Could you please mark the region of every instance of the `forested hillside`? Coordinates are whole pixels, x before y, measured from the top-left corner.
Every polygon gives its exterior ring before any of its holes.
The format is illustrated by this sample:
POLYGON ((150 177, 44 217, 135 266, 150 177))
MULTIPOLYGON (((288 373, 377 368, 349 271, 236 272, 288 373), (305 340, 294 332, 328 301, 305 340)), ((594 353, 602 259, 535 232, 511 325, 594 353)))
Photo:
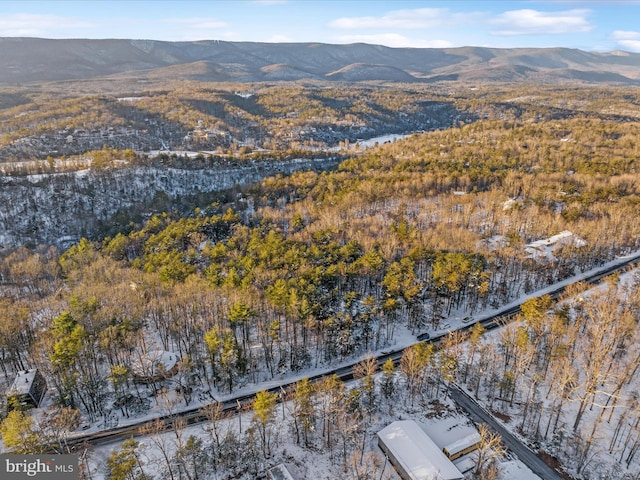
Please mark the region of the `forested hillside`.
POLYGON ((300 152, 294 157, 279 158, 271 154, 267 160, 255 157, 235 158, 199 155, 193 158, 171 154, 161 154, 151 159, 130 151, 115 151, 107 149, 88 153, 81 157, 69 159, 58 165, 34 162, 13 169, 13 174, 0 178, 0 201, 5 207, 0 213, 0 250, 18 246, 54 245, 63 248, 75 244, 82 236, 98 240, 106 235, 129 230, 138 222, 152 214, 166 211, 189 212, 197 206, 230 198, 237 200, 233 191, 237 186, 258 182, 266 176, 278 173, 290 173, 296 170, 320 170, 333 167, 339 162, 339 155, 325 155, 300 152), (26 173, 35 170, 43 173, 26 173))
MULTIPOLYGON (((140 335, 159 339, 163 347, 188 356, 202 376, 230 391, 239 382, 271 378, 277 371, 301 369, 320 362, 328 363, 390 343, 396 322, 406 322, 415 332, 437 322, 453 308, 471 312, 501 303, 640 247, 637 222, 632 221, 638 206, 637 125, 578 119, 546 123, 480 122, 462 128, 418 135, 342 163, 336 173, 307 172, 269 178, 250 193, 255 214, 250 216, 216 210, 215 204, 184 219, 157 214, 141 229, 93 244, 84 240, 60 256, 19 250, 4 260, 2 274, 9 318, 22 311, 18 321, 26 328, 10 329, 23 340, 7 339, 4 366, 15 369, 35 363, 57 375, 48 358, 32 359, 39 335, 33 321, 42 325, 44 311, 51 320, 66 310, 85 332, 75 360, 86 359, 81 350, 107 356, 114 367, 131 355, 140 335), (568 229, 587 243, 565 245, 550 259, 533 259, 524 248, 527 243, 554 235, 568 229), (100 341, 104 334, 124 327, 131 330, 121 340, 132 347, 100 341), (218 368, 224 345, 235 350, 237 358, 223 369, 218 368), (205 338, 225 338, 228 334, 231 342, 216 342, 209 352, 205 338), (113 285, 121 284, 123 299, 113 295, 113 285), (28 301, 27 312, 14 306, 28 301), (29 293, 41 297, 35 302, 24 296, 29 293), (59 307, 44 307, 51 301, 59 307)), ((105 408, 107 384, 96 381, 108 373, 99 369, 87 372, 90 378, 73 385, 102 385, 97 410, 105 408)), ((61 382, 60 393, 80 401, 87 394, 61 382)))
MULTIPOLYGON (((526 96, 520 88, 461 94, 451 100, 476 121, 419 134, 354 155, 329 172, 308 170, 271 176, 220 203, 204 204, 185 215, 169 210, 90 242, 85 238, 62 253, 53 248, 15 249, 0 260, 0 365, 7 383, 17 371, 37 366, 54 390, 53 403, 77 412, 85 421, 107 425, 115 411, 134 417, 147 411, 163 388, 171 388, 181 403, 188 406, 205 390, 223 396, 245 387, 357 358, 395 343, 400 330, 414 334, 441 329, 449 314, 465 317, 506 302, 640 248, 640 225, 636 219, 640 201, 640 125, 636 120, 637 93, 622 89, 544 90, 526 96), (180 358, 172 378, 155 377, 141 385, 134 366, 149 352, 161 350, 180 358), (561 234, 562 241, 534 243, 561 234)), ((401 378, 412 397, 437 395, 441 379, 485 382, 485 376, 460 362, 441 361, 425 382, 422 371, 401 378)), ((570 315, 558 337, 570 352, 578 332, 588 327, 570 315)), ((518 377, 508 385, 496 381, 487 393, 513 402, 518 377)), ((533 323, 528 325, 530 338, 549 333, 533 323)), ((529 432, 540 417, 524 417, 523 426, 529 432)), ((563 411, 558 395, 551 404, 551 413, 563 411)), ((504 352, 505 367, 521 357, 504 352)), ((415 353, 418 364, 426 365, 430 355, 415 353)), ((627 312, 637 324, 638 312, 634 305, 627 312)), ((263 456, 269 456, 267 438, 262 437, 263 456)), ((502 349, 516 342, 505 334, 502 349)), ((550 358, 541 356, 535 365, 540 369, 550 358)), ((585 391, 584 409, 594 396, 585 391)), ((551 348, 547 340, 535 348, 551 348)))
POLYGON ((473 118, 472 114, 460 111, 445 92, 425 86, 415 88, 396 85, 380 86, 356 86, 337 83, 323 86, 289 84, 215 84, 199 82, 180 82, 165 79, 142 89, 137 83, 116 82, 112 92, 108 86, 77 83, 72 86, 52 84, 23 87, 0 87, 0 154, 4 160, 17 161, 74 155, 105 147, 140 151, 161 150, 186 150, 209 151, 221 154, 247 153, 256 150, 280 151, 291 149, 318 150, 384 134, 445 128, 473 118))
MULTIPOLYGON (((4 131, 0 155, 6 161, 0 164, 0 199, 6 207, 0 214, 0 247, 49 245, 67 246, 85 236, 94 240, 125 230, 150 214, 176 210, 181 212, 219 200, 219 192, 235 184, 246 184, 277 172, 288 172, 305 167, 326 168, 349 156, 360 156, 363 139, 382 134, 442 130, 482 120, 524 123, 575 119, 635 124, 638 113, 635 91, 622 88, 579 88, 535 87, 535 95, 528 87, 508 85, 471 89, 465 87, 397 85, 380 87, 319 87, 287 85, 219 86, 191 85, 166 85, 167 90, 153 90, 134 98, 123 92, 112 96, 76 95, 67 98, 49 84, 17 98, 10 94, 0 97, 0 130, 4 131)), ((585 162, 604 161, 585 150, 585 162)), ((475 155, 476 145, 471 145, 464 155, 475 155)), ((446 152, 432 152, 441 161, 446 152)), ((481 152, 479 156, 490 157, 491 152, 481 152)))

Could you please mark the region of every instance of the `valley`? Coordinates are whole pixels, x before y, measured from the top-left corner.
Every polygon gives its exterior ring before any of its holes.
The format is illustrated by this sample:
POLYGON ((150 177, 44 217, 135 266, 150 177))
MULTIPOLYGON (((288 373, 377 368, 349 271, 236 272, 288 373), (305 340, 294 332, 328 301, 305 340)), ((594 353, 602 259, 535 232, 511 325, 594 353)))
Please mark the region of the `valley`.
MULTIPOLYGON (((407 418, 426 424, 463 421, 449 392, 461 387, 568 477, 633 479, 640 467, 640 412, 634 393, 638 385, 640 224, 636 220, 640 197, 640 134, 637 54, 600 54, 562 49, 390 49, 365 45, 277 45, 225 42, 88 41, 75 51, 76 41, 52 41, 49 61, 39 54, 39 39, 0 39, 0 59, 11 67, 0 75, 0 382, 7 392, 2 398, 2 451, 13 453, 81 453, 83 478, 264 479, 269 469, 285 461, 312 478, 399 478, 376 443, 376 433, 391 422, 407 418), (44 380, 43 396, 17 397, 12 381, 37 369, 44 380), (24 45, 24 62, 3 47, 8 42, 24 45), (133 438, 108 443, 113 429, 122 429, 133 438), (591 274, 607 271, 602 283, 590 285, 591 274), (510 316, 509 322, 492 319, 499 311, 510 316), (96 439, 93 447, 73 438, 96 439)), ((493 479, 519 468, 491 437, 494 454, 472 453, 466 478, 493 479)))

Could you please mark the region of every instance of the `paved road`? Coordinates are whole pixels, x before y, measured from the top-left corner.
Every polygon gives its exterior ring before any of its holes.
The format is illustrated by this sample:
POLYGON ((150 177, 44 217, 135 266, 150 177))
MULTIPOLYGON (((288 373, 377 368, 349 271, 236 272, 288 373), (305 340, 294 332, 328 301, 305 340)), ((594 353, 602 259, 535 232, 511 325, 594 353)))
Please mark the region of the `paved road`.
POLYGON ((496 432, 501 435, 505 446, 516 455, 530 469, 543 480, 563 480, 561 476, 553 469, 549 466, 535 453, 507 430, 498 422, 472 398, 456 386, 452 385, 449 390, 449 394, 456 404, 469 413, 476 422, 485 423, 496 432))
MULTIPOLYGON (((130 425, 88 434, 75 435, 67 441, 72 444, 79 445, 84 442, 91 443, 95 445, 119 442, 127 438, 140 435, 139 429, 151 420, 145 420, 130 425)), ((640 260, 640 255, 634 255, 609 266, 603 267, 590 274, 579 279, 591 283, 596 283, 608 274, 625 268, 629 265, 640 260)), ((478 320, 487 330, 500 327, 504 323, 499 319, 504 319, 520 311, 521 302, 501 309, 484 318, 478 320)), ((168 429, 177 416, 184 417, 189 425, 205 422, 207 417, 200 412, 200 406, 172 415, 167 415, 159 418, 167 423, 168 429)), ((353 376, 353 368, 357 362, 312 376, 308 379, 313 382, 321 380, 323 377, 335 374, 344 381, 352 380, 353 376)), ((249 404, 253 401, 254 394, 247 394, 228 399, 223 402, 225 411, 232 414, 237 412, 237 406, 249 404)), ((386 360, 391 359, 395 364, 399 362, 406 347, 380 354, 377 358, 378 366, 382 366, 386 360)), ((561 282, 561 286, 552 286, 543 291, 555 297, 561 293, 568 285, 576 282, 561 282)), ((425 333, 417 336, 418 341, 426 341, 437 344, 446 336, 446 332, 431 338, 429 334, 425 333)), ((282 389, 290 388, 296 381, 289 381, 266 389, 271 393, 280 393, 282 389)), ((460 328, 462 331, 471 329, 473 321, 460 328)), ((555 476, 547 478, 552 480, 560 477, 555 476)), ((543 480, 547 480, 543 475, 543 480)))

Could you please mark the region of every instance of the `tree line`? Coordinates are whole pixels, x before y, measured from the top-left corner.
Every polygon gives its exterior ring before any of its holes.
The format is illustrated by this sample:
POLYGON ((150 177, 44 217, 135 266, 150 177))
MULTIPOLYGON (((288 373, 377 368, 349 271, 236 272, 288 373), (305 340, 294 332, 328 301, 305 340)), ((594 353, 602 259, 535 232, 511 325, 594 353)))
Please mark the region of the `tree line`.
MULTIPOLYGON (((90 478, 96 471, 113 480, 165 478, 192 480, 211 477, 212 472, 218 478, 254 478, 264 473, 267 468, 287 458, 287 444, 294 444, 309 454, 325 456, 331 464, 330 474, 337 478, 371 479, 391 478, 391 467, 376 448, 375 433, 384 426, 387 418, 397 415, 418 415, 422 410, 436 408, 440 414, 451 411, 451 407, 441 401, 447 383, 455 377, 456 365, 450 352, 422 343, 407 349, 397 367, 390 359, 378 370, 376 361, 371 357, 361 361, 354 369, 355 383, 346 385, 335 374, 313 384, 305 377, 279 394, 260 390, 251 404, 241 407, 235 415, 226 412, 221 403, 214 402, 201 409, 207 420, 200 427, 187 429, 185 420, 176 416, 169 429, 161 420, 151 422, 140 429, 141 440, 130 438, 110 453, 104 462, 84 462, 81 466, 81 478, 90 478)), ((19 410, 12 411, 0 427, 5 447, 13 453, 23 454, 49 451, 53 445, 61 454, 71 451, 64 438, 79 423, 77 411, 70 408, 48 410, 46 415, 36 420, 19 410)), ((505 453, 499 437, 480 425, 481 439, 474 469, 474 478, 490 480, 498 478, 499 464, 505 453)), ((169 412, 176 408, 174 401, 163 392, 160 396, 169 412)), ((85 460, 92 457, 90 448, 82 455, 85 460)))
MULTIPOLYGON (((168 213, 151 216, 143 225, 93 243, 85 239, 64 252, 16 250, 1 260, 0 362, 7 379, 26 367, 37 366, 47 377, 60 407, 76 409, 89 420, 108 422, 114 409, 125 415, 140 415, 171 384, 183 404, 192 404, 194 392, 212 388, 222 393, 314 367, 326 366, 392 345, 400 327, 418 333, 443 326, 448 315, 469 316, 484 308, 499 306, 517 297, 640 247, 637 222, 633 221, 638 201, 637 124, 585 118, 546 122, 489 120, 448 130, 417 135, 343 162, 335 172, 308 172, 270 177, 244 194, 245 204, 209 205, 184 216, 168 213), (132 366, 154 349, 173 352, 180 358, 173 381, 158 379, 141 386, 135 380, 132 366), (527 256, 525 244, 570 229, 587 244, 559 246, 551 258, 540 260, 527 256)), ((527 356, 504 360, 508 374, 499 396, 514 401, 518 393, 510 386, 522 383, 527 356)), ((441 383, 457 370, 454 359, 438 369, 441 383)), ((420 377, 407 379, 409 399, 423 388, 420 377)), ((588 351, 578 336, 567 334, 567 348, 588 351)), ((590 408, 594 394, 583 391, 584 405, 590 408)), ((554 422, 562 408, 559 398, 553 409, 554 422)), ((490 380, 483 374, 476 377, 480 386, 490 380)), ((437 392, 444 384, 436 382, 427 386, 437 392)), ((525 417, 539 419, 528 408, 525 417)))
POLYGON ((548 296, 529 300, 523 304, 520 320, 504 327, 490 339, 483 337, 480 327, 474 327, 458 360, 458 379, 491 409, 503 413, 523 435, 543 445, 545 450, 557 456, 565 467, 581 479, 595 474, 613 478, 633 478, 639 462, 640 436, 640 413, 637 400, 637 390, 640 353, 638 344, 640 309, 640 278, 637 273, 629 281, 621 282, 619 274, 608 277, 605 288, 587 292, 587 285, 577 284, 566 291, 563 299, 554 305, 548 296))

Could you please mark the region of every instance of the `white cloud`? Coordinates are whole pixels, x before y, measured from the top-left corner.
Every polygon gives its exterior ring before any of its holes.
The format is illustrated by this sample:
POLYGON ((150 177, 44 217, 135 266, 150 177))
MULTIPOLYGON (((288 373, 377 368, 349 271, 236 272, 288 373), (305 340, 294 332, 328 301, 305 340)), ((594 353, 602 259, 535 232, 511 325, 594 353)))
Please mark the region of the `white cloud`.
POLYGON ((640 32, 630 31, 626 31, 616 30, 611 35, 612 39, 619 41, 620 40, 631 40, 640 38, 640 32))
POLYGON ((592 11, 585 9, 575 9, 566 11, 550 12, 545 12, 529 9, 524 9, 520 10, 508 11, 495 18, 492 22, 497 28, 490 33, 497 35, 523 35, 579 33, 591 31, 594 27, 586 18, 592 11))
POLYGON ((51 15, 18 13, 16 14, 10 14, 0 17, 0 36, 5 36, 9 37, 18 36, 57 36, 62 35, 69 29, 93 27, 93 24, 71 17, 66 17, 55 15, 51 15))
POLYGON ((359 17, 342 17, 329 22, 329 27, 344 29, 386 29, 390 28, 415 29, 436 27, 453 24, 461 25, 477 18, 483 14, 476 13, 452 14, 448 9, 438 8, 421 8, 417 9, 408 9, 391 11, 380 17, 369 16, 359 17))
POLYGON ((365 43, 379 45, 383 45, 398 48, 449 48, 453 46, 451 42, 444 40, 434 40, 414 39, 393 33, 387 33, 385 34, 359 35, 348 35, 333 37, 333 39, 341 43, 365 43))
POLYGON ((611 38, 616 41, 617 44, 620 45, 623 49, 635 52, 640 52, 640 32, 630 31, 623 31, 617 30, 612 33, 611 38))

